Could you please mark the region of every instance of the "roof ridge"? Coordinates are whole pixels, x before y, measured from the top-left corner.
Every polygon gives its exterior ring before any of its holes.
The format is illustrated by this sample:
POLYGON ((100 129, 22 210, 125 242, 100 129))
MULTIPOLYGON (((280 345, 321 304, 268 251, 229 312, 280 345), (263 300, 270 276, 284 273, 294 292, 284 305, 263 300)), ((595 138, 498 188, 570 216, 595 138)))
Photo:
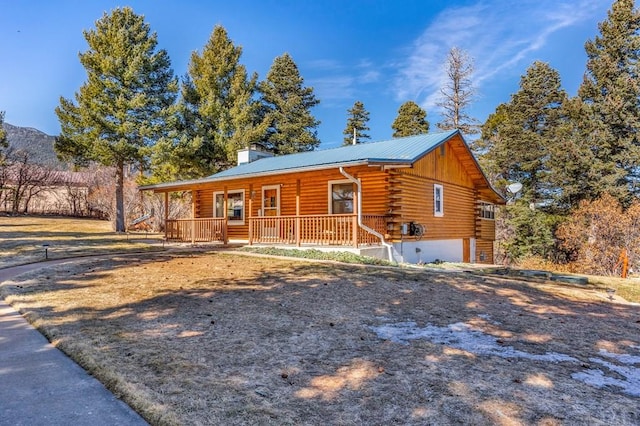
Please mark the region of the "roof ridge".
MULTIPOLYGON (((430 133, 423 133, 415 135, 406 136, 398 137, 392 137, 388 139, 379 140, 354 144, 343 145, 324 149, 317 149, 319 150, 301 152, 301 153, 314 152, 335 150, 340 149, 353 147, 358 146, 370 146, 374 144, 389 143, 389 142, 400 141, 412 138, 425 137, 430 137, 441 136, 449 133, 449 137, 460 130, 454 129, 455 130, 442 131, 430 133)), ((301 154, 299 153, 294 153, 290 154, 284 154, 289 155, 301 154)))

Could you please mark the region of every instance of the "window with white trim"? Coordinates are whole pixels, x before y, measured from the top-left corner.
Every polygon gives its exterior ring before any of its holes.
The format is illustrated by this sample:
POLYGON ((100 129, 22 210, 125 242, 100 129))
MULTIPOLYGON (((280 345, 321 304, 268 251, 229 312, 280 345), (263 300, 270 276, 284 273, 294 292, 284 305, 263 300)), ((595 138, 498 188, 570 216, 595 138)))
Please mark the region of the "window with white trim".
POLYGON ((484 219, 494 220, 495 218, 495 205, 490 203, 484 202, 480 202, 479 216, 484 219))
MULTIPOLYGON (((229 225, 244 225, 244 200, 245 190, 232 190, 227 192, 227 215, 229 225)), ((224 192, 214 192, 214 217, 219 218, 225 217, 224 210, 224 192)))
POLYGON ((443 186, 439 184, 434 184, 433 188, 434 204, 434 216, 439 217, 444 216, 444 207, 443 186))
POLYGON ((354 213, 354 184, 348 180, 341 180, 339 181, 329 181, 329 214, 350 214, 354 213))

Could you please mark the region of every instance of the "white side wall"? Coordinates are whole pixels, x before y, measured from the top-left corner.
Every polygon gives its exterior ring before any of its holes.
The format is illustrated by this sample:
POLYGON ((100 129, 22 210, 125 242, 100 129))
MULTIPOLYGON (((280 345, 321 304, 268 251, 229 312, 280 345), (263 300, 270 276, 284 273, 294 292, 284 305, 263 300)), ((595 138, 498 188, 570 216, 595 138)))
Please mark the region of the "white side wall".
MULTIPOLYGON (((423 263, 429 263, 438 260, 449 262, 463 262, 463 243, 462 239, 453 239, 449 240, 410 241, 393 243, 395 261, 414 264, 423 263)), ((474 259, 475 251, 475 240, 471 240, 471 259, 474 259)))

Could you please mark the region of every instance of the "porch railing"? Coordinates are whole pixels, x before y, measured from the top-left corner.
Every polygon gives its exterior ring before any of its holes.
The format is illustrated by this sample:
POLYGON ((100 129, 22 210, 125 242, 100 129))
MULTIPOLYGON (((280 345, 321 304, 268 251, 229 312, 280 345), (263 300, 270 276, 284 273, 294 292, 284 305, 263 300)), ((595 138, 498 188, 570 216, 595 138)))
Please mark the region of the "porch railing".
MULTIPOLYGON (((250 244, 267 244, 344 246, 379 245, 381 239, 357 225, 357 215, 348 214, 344 215, 275 216, 257 217, 248 218, 248 239, 250 244)), ((199 242, 226 241, 227 233, 227 224, 224 218, 198 218, 196 219, 170 219, 166 221, 165 235, 168 240, 188 242, 199 242)), ((362 215, 363 224, 382 234, 386 233, 386 223, 384 215, 362 215)))
MULTIPOLYGON (((372 245, 380 244, 379 238, 358 226, 356 215, 313 215, 311 216, 291 216, 253 217, 249 219, 249 243, 268 244, 280 244, 299 245, 303 244, 320 245, 340 245, 356 247, 363 244, 372 245)), ((384 234, 386 224, 384 216, 378 215, 363 215, 363 224, 379 232, 384 234)))
POLYGON ((168 240, 188 242, 206 242, 217 241, 224 242, 226 239, 227 226, 226 228, 226 219, 222 218, 198 218, 194 219, 167 219, 165 227, 165 235, 168 240))

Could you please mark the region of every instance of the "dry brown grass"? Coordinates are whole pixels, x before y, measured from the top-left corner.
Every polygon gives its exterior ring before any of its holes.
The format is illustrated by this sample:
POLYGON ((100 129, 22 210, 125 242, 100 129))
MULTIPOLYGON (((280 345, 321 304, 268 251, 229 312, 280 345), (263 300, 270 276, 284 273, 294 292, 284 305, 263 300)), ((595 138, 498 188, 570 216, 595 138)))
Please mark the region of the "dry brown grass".
POLYGON ((71 257, 91 255, 101 253, 154 250, 146 241, 160 239, 161 235, 144 233, 132 234, 119 234, 112 231, 110 223, 105 221, 76 218, 27 216, 0 216, 0 268, 41 261, 45 260, 45 251, 44 244, 48 244, 47 255, 49 259, 57 259, 71 257))
MULTIPOLYGON (((63 264, 6 282, 2 288, 7 300, 32 319, 57 346, 63 348, 154 424, 374 424, 462 424, 535 425, 640 424, 640 399, 616 386, 597 388, 571 376, 600 366, 601 351, 640 356, 640 307, 608 301, 601 292, 547 283, 532 283, 453 272, 433 272, 310 263, 218 252, 195 255, 160 254, 120 257, 77 264, 63 264), (382 338, 372 327, 414 321, 417 328, 443 328, 462 323, 489 338, 496 346, 537 356, 551 352, 575 358, 576 362, 557 362, 484 354, 477 348, 420 338, 403 342, 382 338)), ((629 379, 640 386, 636 362, 629 379)), ((623 379, 623 374, 605 370, 606 374, 623 379)))
MULTIPOLYGON (((580 276, 587 277, 591 287, 596 288, 604 292, 608 289, 614 289, 616 295, 632 302, 640 303, 640 275, 636 274, 631 274, 631 276, 625 279, 614 276, 599 276, 580 274, 580 276)), ((554 264, 538 257, 531 257, 525 259, 518 264, 518 268, 529 269, 543 270, 551 272, 572 274, 574 272, 571 267, 573 265, 562 265, 554 264)))

